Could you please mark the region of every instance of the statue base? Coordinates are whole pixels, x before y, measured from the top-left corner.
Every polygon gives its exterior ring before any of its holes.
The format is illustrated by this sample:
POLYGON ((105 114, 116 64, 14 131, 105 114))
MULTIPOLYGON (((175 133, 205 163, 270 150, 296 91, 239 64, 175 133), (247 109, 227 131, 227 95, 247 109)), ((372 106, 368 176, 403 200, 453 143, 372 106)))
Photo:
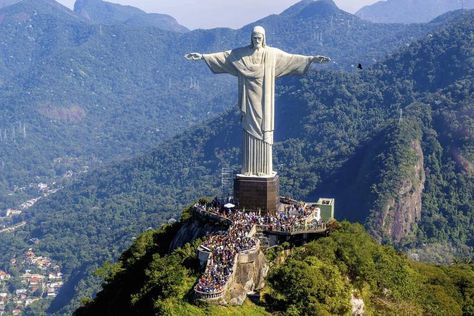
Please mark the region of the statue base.
POLYGON ((234 180, 234 199, 241 208, 256 210, 260 209, 260 210, 273 213, 278 209, 279 199, 279 178, 276 173, 272 176, 263 177, 255 176, 247 176, 238 174, 234 180))

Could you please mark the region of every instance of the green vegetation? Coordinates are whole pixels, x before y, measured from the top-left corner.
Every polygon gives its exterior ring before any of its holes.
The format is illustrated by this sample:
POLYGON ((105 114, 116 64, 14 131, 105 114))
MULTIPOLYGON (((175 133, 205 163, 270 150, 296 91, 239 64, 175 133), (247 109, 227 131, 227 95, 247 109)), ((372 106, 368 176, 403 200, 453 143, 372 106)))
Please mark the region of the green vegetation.
MULTIPOLYGON (((0 31, 10 50, 2 53, 16 57, 8 63, 0 63, 2 92, 0 98, 6 114, 0 117, 0 127, 21 121, 34 128, 26 139, 1 144, 0 181, 0 207, 14 206, 15 198, 7 195, 13 184, 28 184, 35 175, 41 180, 61 175, 68 169, 79 169, 91 157, 95 157, 92 165, 103 166, 82 176, 64 189, 39 203, 19 219, 28 221, 26 228, 11 235, 1 235, 0 266, 6 267, 13 253, 21 253, 31 238, 39 238, 38 251, 59 262, 67 280, 63 290, 48 309, 49 313, 67 314, 79 304, 79 297, 92 296, 101 282, 92 272, 105 262, 114 262, 137 234, 150 227, 155 228, 172 217, 178 218, 178 210, 201 196, 212 196, 220 192, 220 167, 237 167, 240 144, 239 114, 234 109, 208 121, 208 112, 220 112, 233 102, 228 99, 233 87, 228 79, 211 77, 203 64, 186 64, 181 55, 190 50, 219 50, 247 43, 249 29, 197 31, 179 35, 153 29, 131 29, 120 26, 87 26, 68 15, 59 15, 33 6, 39 13, 26 22, 12 20, 18 12, 4 18, 0 31), (164 140, 155 150, 136 158, 112 164, 112 160, 134 155, 164 140), (191 89, 188 80, 200 78, 201 89, 191 89), (172 136, 196 121, 200 125, 177 136, 172 136), (68 163, 55 164, 50 162, 57 157, 69 157, 68 163), (71 104, 77 104, 86 111, 85 118, 75 109, 71 104), (24 33, 28 23, 34 26, 30 33, 24 33), (28 36, 38 40, 29 43, 28 36)), ((275 32, 272 44, 291 51, 328 54, 343 68, 355 60, 370 61, 428 30, 441 27, 438 32, 401 50, 384 62, 357 72, 314 71, 304 78, 288 78, 278 83, 277 98, 275 163, 281 178, 281 192, 299 199, 312 200, 320 196, 336 197, 336 216, 365 223, 372 233, 381 228, 366 219, 378 212, 377 206, 394 193, 412 158, 407 146, 412 137, 421 141, 427 171, 421 220, 411 233, 417 237, 401 242, 400 248, 422 250, 425 243, 448 243, 451 255, 472 258, 474 204, 472 175, 469 163, 473 156, 472 133, 473 80, 472 39, 473 21, 471 12, 452 18, 442 27, 438 24, 408 26, 374 26, 339 11, 330 11, 337 19, 304 10, 262 20, 262 24, 275 32), (323 46, 313 39, 315 30, 323 30, 323 46), (401 109, 404 119, 398 124, 401 109)), ((315 272, 315 278, 308 282, 308 288, 324 284, 320 276, 327 271, 311 260, 298 269, 315 272)), ((149 297, 164 297, 164 293, 140 286, 134 293, 138 306, 149 297)), ((324 306, 312 306, 326 311, 345 310, 346 303, 325 301, 324 306)), ((192 270, 186 266, 177 277, 187 284, 192 270)), ((177 255, 170 259, 156 258, 157 262, 179 263, 186 259, 177 255)), ((120 266, 111 265, 107 271, 120 274, 120 266)), ((343 282, 336 293, 348 293, 343 282)), ((298 304, 297 297, 291 297, 288 306, 298 304)), ((151 269, 152 255, 142 270, 151 269)), ((330 274, 338 278, 341 273, 330 269, 330 274)), ((184 294, 179 286, 172 293, 184 294)))
POLYGON ((285 263, 273 269, 268 279, 269 286, 264 297, 266 303, 276 311, 284 311, 289 315, 316 315, 345 314, 350 311, 351 290, 357 296, 363 298, 368 315, 470 315, 474 306, 474 267, 470 265, 437 266, 411 261, 390 247, 377 244, 365 231, 361 225, 343 222, 340 229, 334 232, 328 237, 317 240, 295 250, 285 263), (299 314, 292 311, 300 311, 299 314))
POLYGON ((260 302, 256 305, 248 300, 242 307, 222 307, 193 302, 192 289, 199 275, 196 248, 201 240, 196 240, 170 253, 164 252, 179 224, 164 227, 159 230, 146 232, 137 239, 129 250, 124 253, 116 264, 106 264, 100 271, 108 271, 102 291, 92 300, 76 311, 74 315, 153 315, 157 313, 161 315, 266 315, 270 313, 281 313, 285 315, 345 315, 351 312, 351 295, 362 298, 368 315, 470 315, 474 310, 474 266, 462 264, 447 266, 436 266, 412 261, 389 246, 381 246, 372 239, 361 225, 342 222, 330 235, 291 250, 291 255, 281 264, 273 264, 267 280, 267 286, 262 290, 260 302))

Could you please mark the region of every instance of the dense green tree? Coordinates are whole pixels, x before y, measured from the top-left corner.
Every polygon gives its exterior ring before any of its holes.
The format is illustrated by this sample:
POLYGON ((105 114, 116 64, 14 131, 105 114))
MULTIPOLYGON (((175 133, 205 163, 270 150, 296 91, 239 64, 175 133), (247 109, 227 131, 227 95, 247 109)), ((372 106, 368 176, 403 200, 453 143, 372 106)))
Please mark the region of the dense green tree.
POLYGON ((364 300, 366 313, 370 315, 471 315, 474 299, 474 266, 465 264, 456 264, 449 266, 439 266, 412 261, 389 246, 382 246, 369 236, 362 225, 345 222, 335 224, 331 234, 297 247, 287 243, 285 252, 277 250, 268 275, 266 287, 261 291, 262 297, 257 306, 247 303, 240 307, 217 307, 193 301, 192 288, 200 274, 195 251, 201 240, 196 240, 170 252, 168 243, 175 235, 178 229, 184 222, 196 220, 190 216, 186 221, 143 233, 115 264, 107 264, 100 270, 107 271, 102 291, 92 300, 84 300, 84 305, 76 311, 74 315, 235 315, 259 315, 269 313, 288 315, 345 315, 351 312, 351 294, 364 300))

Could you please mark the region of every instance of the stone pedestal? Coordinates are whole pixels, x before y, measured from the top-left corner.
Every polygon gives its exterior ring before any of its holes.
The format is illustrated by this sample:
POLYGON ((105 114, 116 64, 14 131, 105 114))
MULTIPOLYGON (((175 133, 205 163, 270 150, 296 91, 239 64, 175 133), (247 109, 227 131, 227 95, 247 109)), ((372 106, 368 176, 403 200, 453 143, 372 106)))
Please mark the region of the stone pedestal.
POLYGON ((234 198, 239 206, 239 208, 243 208, 255 210, 260 209, 263 211, 272 212, 276 212, 279 202, 279 178, 277 174, 273 175, 275 176, 264 177, 237 175, 234 181, 234 198))

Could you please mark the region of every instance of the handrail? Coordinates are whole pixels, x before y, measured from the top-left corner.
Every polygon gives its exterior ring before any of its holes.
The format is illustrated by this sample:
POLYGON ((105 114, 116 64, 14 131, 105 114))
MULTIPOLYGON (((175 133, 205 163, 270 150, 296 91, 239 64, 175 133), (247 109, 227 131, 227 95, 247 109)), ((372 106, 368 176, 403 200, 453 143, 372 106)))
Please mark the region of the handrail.
POLYGON ((319 225, 316 227, 312 226, 305 229, 300 229, 290 228, 289 230, 275 229, 269 229, 268 225, 262 225, 261 228, 263 232, 272 233, 280 233, 297 234, 301 234, 314 232, 314 233, 318 232, 322 232, 327 230, 327 226, 324 222, 323 224, 319 225))
MULTIPOLYGON (((225 284, 222 286, 221 290, 212 292, 206 292, 200 291, 196 289, 197 285, 194 288, 195 293, 199 294, 200 298, 203 299, 212 299, 221 298, 224 294, 232 279, 233 278, 229 277, 225 284)), ((238 260, 238 253, 234 258, 234 262, 232 270, 232 275, 235 273, 236 267, 238 260)), ((208 260, 209 264, 210 260, 208 260)), ((207 265, 206 268, 207 270, 207 265)))

